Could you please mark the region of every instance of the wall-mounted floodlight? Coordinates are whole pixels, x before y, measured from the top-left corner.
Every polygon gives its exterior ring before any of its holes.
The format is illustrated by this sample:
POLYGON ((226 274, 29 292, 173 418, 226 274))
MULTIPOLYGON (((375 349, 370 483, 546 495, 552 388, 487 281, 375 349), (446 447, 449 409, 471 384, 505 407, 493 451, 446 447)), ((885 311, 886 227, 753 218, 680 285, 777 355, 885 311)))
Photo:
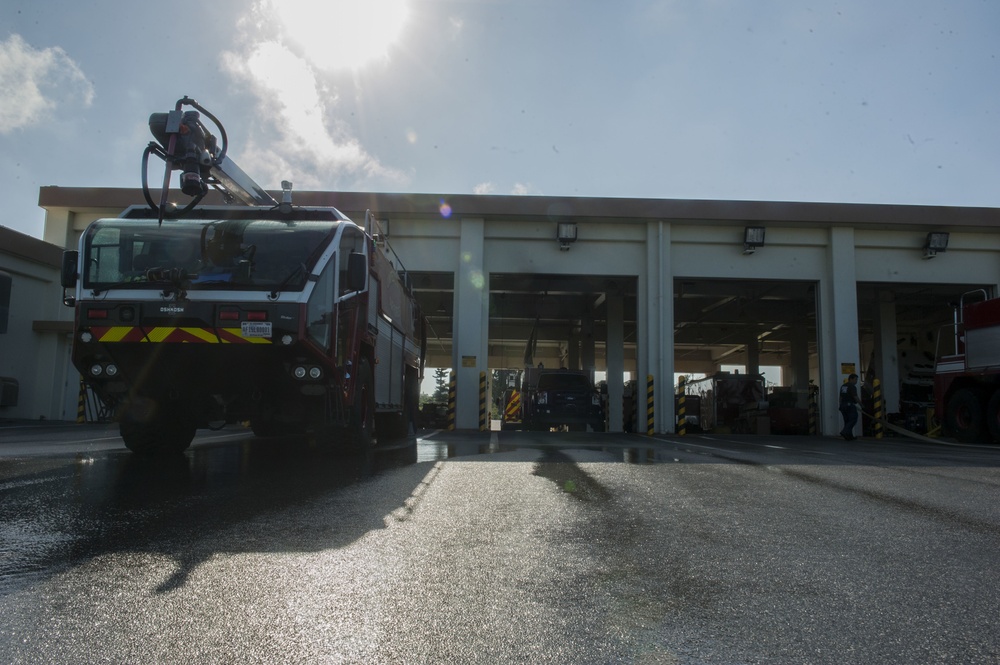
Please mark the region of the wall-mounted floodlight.
POLYGON ((561 251, 567 251, 572 243, 576 241, 577 237, 577 225, 573 222, 559 222, 557 228, 557 238, 561 251))
POLYGON ((764 246, 765 240, 765 227, 753 226, 746 226, 744 236, 744 254, 753 254, 757 248, 764 246))
POLYGON ((949 232, 928 232, 923 248, 924 250, 924 259, 934 258, 938 253, 946 251, 949 240, 949 232))

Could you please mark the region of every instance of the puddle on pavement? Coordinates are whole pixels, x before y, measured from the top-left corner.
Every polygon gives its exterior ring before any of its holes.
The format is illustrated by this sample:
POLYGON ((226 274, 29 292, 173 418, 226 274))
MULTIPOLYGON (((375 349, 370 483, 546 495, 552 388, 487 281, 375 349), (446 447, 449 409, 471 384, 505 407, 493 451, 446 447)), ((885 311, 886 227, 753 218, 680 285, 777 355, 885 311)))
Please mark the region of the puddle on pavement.
MULTIPOLYGON (((522 450, 548 454, 554 451, 583 451, 587 453, 602 453, 601 457, 591 460, 595 462, 620 462, 628 464, 651 464, 665 462, 680 462, 676 458, 663 456, 663 451, 651 446, 624 446, 590 445, 579 442, 559 442, 547 443, 536 440, 520 443, 505 443, 494 440, 488 443, 480 441, 448 441, 439 439, 418 437, 418 462, 439 461, 462 457, 485 457, 522 450)), ((503 460, 498 457, 497 461, 503 460)))

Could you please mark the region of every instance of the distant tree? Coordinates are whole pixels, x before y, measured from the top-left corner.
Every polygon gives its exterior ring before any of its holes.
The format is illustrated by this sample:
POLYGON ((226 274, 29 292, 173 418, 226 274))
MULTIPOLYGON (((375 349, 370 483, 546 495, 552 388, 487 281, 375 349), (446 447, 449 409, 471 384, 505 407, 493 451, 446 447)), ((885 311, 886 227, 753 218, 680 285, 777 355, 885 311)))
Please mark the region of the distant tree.
POLYGON ((437 402, 448 402, 448 388, 450 373, 448 368, 435 368, 434 376, 436 387, 432 397, 432 401, 437 402))

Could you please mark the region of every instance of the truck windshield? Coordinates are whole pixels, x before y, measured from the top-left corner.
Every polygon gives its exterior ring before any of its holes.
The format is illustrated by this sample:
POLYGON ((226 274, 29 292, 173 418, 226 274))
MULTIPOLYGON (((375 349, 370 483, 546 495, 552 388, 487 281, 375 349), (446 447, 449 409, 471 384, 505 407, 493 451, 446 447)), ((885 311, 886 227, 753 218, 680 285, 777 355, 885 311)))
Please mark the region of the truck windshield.
POLYGON ((111 288, 145 288, 151 283, 175 282, 187 289, 279 290, 290 291, 301 290, 314 265, 342 222, 319 221, 283 222, 261 220, 169 221, 159 225, 157 220, 108 219, 97 221, 89 227, 85 237, 83 283, 85 288, 104 290, 111 288))

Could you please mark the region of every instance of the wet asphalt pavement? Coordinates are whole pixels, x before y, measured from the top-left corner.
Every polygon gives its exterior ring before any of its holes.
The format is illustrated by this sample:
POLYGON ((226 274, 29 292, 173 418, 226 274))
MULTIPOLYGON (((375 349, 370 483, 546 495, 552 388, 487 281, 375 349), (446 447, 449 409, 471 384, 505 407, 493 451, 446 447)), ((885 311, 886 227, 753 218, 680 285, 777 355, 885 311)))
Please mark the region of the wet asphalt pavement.
POLYGON ((923 445, 899 439, 847 442, 827 438, 698 436, 684 438, 582 433, 421 433, 416 465, 386 454, 373 469, 303 442, 254 438, 239 428, 204 434, 184 456, 165 462, 144 462, 122 449, 113 429, 101 426, 49 427, 0 427, 0 662, 8 663, 445 663, 994 663, 1000 661, 1000 593, 996 554, 1000 549, 1000 448, 923 445))

